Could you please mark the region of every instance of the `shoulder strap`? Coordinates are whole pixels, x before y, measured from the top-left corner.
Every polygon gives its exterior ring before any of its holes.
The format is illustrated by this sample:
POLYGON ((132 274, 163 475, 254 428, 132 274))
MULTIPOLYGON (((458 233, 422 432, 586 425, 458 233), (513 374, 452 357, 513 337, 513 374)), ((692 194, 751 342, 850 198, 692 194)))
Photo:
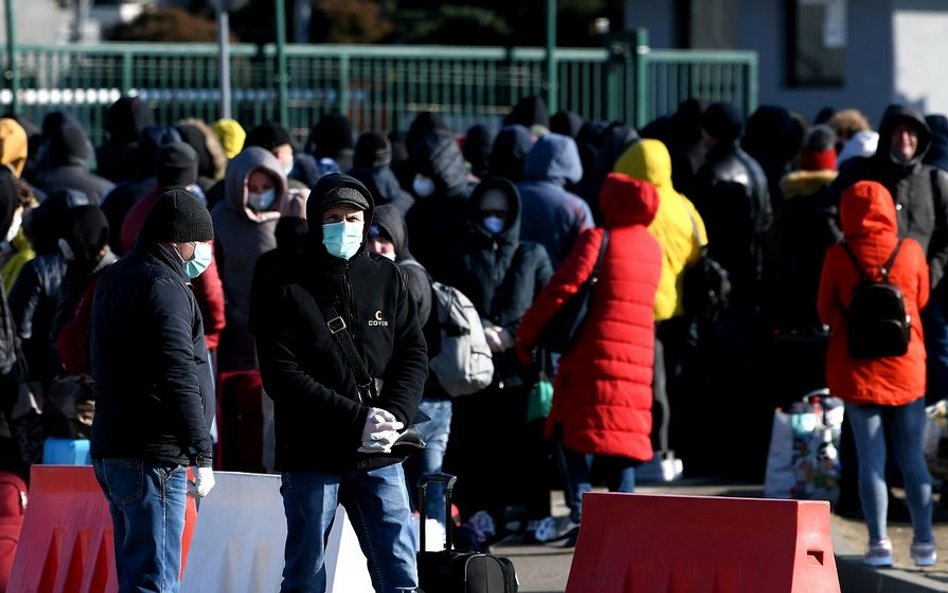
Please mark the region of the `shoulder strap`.
POLYGON ((869 280, 868 276, 865 271, 855 254, 852 250, 850 246, 844 241, 840 241, 839 245, 840 244, 847 255, 858 271, 862 280, 864 281, 869 280))
POLYGON ((593 282, 597 281, 599 269, 604 257, 609 241, 609 233, 608 229, 604 229, 598 257, 593 269, 590 277, 593 282))
MULTIPOLYGON (((879 268, 884 282, 888 282, 888 276, 900 250, 903 240, 900 238, 892 253, 885 263, 879 268)), ((840 244, 859 272, 861 277, 864 281, 871 280, 866 273, 861 264, 849 245, 845 241, 841 241, 840 244)))
POLYGON ((892 253, 888 259, 883 265, 880 270, 882 275, 883 281, 887 282, 889 273, 890 272, 900 250, 903 240, 900 238, 897 244, 892 253))
POLYGON ((360 388, 372 391, 374 383, 365 366, 348 330, 346 323, 333 306, 324 308, 324 315, 328 329, 337 342, 354 374, 357 383, 360 388))

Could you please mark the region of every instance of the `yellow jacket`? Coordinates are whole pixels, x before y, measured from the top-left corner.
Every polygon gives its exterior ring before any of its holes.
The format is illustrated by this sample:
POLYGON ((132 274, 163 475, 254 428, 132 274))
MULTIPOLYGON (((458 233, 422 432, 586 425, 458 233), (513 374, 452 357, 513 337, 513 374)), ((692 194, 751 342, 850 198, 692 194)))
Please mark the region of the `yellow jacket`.
POLYGON ((660 199, 656 215, 648 230, 661 246, 663 253, 663 267, 655 302, 655 321, 662 321, 682 314, 681 287, 685 268, 699 259, 702 247, 708 242, 703 221, 690 200, 675 190, 672 184, 671 158, 665 145, 658 140, 643 139, 626 150, 616 163, 614 171, 626 174, 634 178, 650 182, 657 188, 660 199), (697 241, 695 235, 695 224, 698 230, 697 241))
POLYGON ((17 178, 22 174, 27 160, 28 144, 27 134, 22 126, 15 120, 11 118, 1 118, 0 123, 0 164, 8 166, 14 173, 17 178))
POLYGON ((20 272, 25 264, 36 257, 36 254, 21 228, 17 234, 11 242, 14 252, 12 256, 6 261, 0 270, 0 277, 2 277, 4 288, 9 294, 20 272))

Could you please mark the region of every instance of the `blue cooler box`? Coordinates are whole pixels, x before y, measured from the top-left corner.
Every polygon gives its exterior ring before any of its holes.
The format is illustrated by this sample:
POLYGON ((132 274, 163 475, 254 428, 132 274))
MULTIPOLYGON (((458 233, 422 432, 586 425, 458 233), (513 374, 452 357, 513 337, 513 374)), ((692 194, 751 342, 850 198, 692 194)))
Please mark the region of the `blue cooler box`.
POLYGON ((73 439, 55 438, 51 437, 44 440, 43 457, 43 464, 66 465, 91 465, 90 442, 88 439, 73 439))

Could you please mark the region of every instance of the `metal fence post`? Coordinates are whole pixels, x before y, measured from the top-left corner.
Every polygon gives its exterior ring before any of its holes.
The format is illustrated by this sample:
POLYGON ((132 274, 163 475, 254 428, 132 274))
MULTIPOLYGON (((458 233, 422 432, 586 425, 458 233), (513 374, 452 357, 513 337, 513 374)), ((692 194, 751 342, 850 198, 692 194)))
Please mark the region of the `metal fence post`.
POLYGON ((126 51, 122 53, 121 93, 123 97, 128 95, 132 87, 133 67, 134 54, 130 51, 126 51))
POLYGON ((758 57, 756 53, 748 63, 746 69, 747 75, 747 79, 745 87, 747 95, 746 99, 747 111, 746 116, 751 115, 757 108, 759 88, 758 71, 758 57))
POLYGON ((339 98, 338 105, 339 113, 348 117, 350 96, 350 69, 351 65, 349 52, 347 51, 340 54, 339 59, 339 98))
POLYGON ((6 28, 7 40, 7 70, 5 74, 9 82, 10 89, 12 94, 10 108, 11 113, 16 114, 18 107, 19 75, 19 69, 15 35, 15 29, 13 5, 13 0, 5 0, 5 7, 6 28))
POLYGON ((285 127, 289 124, 288 103, 288 78, 286 54, 285 50, 286 42, 286 23, 285 0, 275 0, 276 38, 276 66, 278 111, 277 116, 278 122, 285 127))
POLYGON ((649 105, 648 72, 649 39, 647 30, 643 28, 637 28, 635 35, 635 46, 633 56, 635 64, 635 126, 640 129, 648 122, 649 105))
POLYGON ((558 65, 556 57, 557 15, 557 4, 556 0, 546 0, 546 53, 545 57, 546 75, 546 100, 549 113, 554 113, 558 111, 558 65))
POLYGON ((226 7, 222 6, 217 13, 217 37, 219 53, 218 64, 220 99, 220 108, 219 119, 231 119, 231 111, 232 107, 231 94, 230 55, 229 30, 229 16, 226 7))

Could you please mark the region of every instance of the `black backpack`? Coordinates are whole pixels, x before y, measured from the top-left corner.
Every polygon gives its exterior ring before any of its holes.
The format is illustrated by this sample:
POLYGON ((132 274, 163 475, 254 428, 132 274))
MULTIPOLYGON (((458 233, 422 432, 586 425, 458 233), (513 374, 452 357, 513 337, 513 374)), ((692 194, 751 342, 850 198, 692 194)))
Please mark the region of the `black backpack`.
POLYGON ((857 359, 868 359, 903 355, 907 352, 910 339, 910 330, 911 318, 906 313, 904 297, 900 288, 889 282, 888 277, 902 244, 901 239, 881 269, 881 280, 874 280, 868 275, 851 249, 845 242, 840 243, 859 272, 862 279, 854 289, 845 312, 848 323, 848 352, 851 357, 857 359))

